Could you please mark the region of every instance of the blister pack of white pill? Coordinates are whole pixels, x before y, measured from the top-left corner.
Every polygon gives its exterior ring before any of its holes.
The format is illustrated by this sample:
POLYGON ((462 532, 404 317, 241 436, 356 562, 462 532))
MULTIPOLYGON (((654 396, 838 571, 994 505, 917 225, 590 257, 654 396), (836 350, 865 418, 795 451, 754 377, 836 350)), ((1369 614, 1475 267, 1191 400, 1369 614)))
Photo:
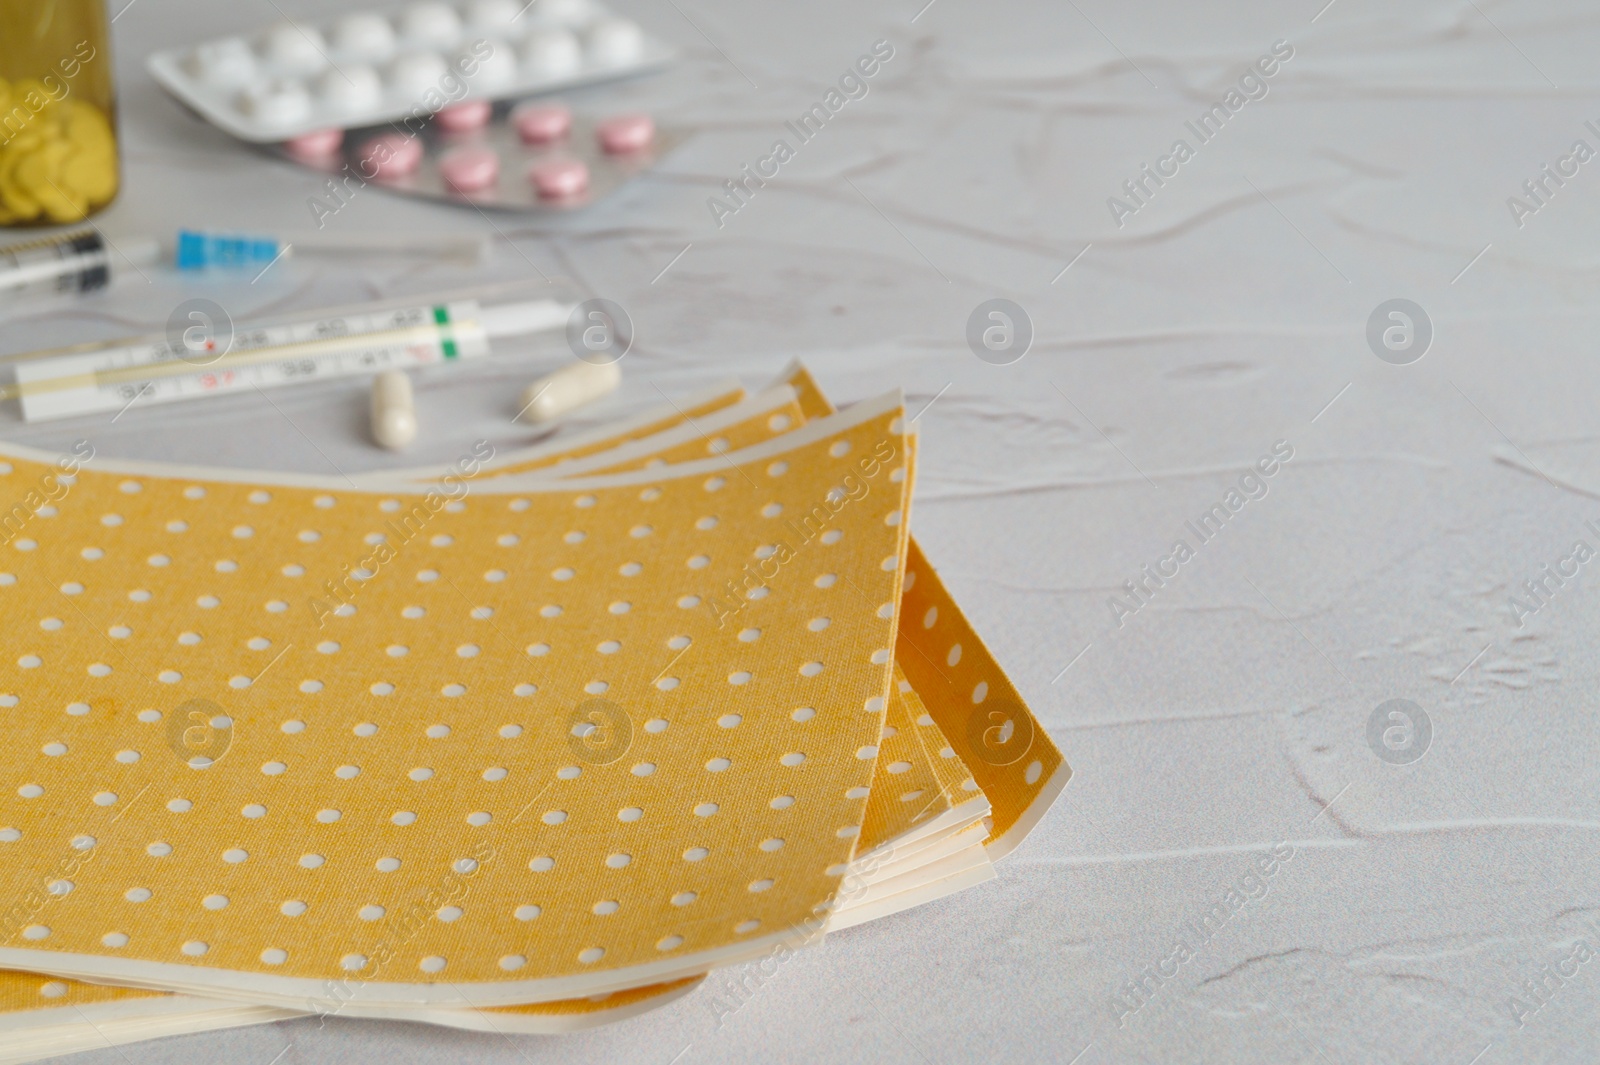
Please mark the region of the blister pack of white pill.
POLYGON ((352 12, 323 25, 288 20, 251 35, 227 37, 151 55, 147 65, 158 83, 213 124, 241 139, 261 143, 289 140, 333 128, 349 128, 423 117, 465 101, 509 98, 639 74, 664 66, 674 55, 666 44, 644 33, 636 22, 617 16, 594 0, 468 0, 460 5, 424 0, 391 12, 352 12))

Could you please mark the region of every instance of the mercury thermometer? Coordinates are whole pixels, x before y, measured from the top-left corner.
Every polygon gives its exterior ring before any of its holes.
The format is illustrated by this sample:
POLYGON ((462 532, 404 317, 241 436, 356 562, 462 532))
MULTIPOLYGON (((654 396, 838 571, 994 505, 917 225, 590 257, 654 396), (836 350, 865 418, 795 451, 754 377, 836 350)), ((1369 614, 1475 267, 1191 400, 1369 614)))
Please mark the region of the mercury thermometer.
POLYGON ((475 300, 467 299, 337 314, 292 323, 235 330, 197 308, 175 323, 167 337, 117 341, 92 348, 30 353, 5 359, 16 362, 16 384, 0 387, 0 400, 18 398, 26 421, 33 422, 99 412, 118 412, 133 405, 174 401, 332 378, 424 366, 487 355, 491 340, 564 327, 573 306, 550 298, 483 307, 475 300))

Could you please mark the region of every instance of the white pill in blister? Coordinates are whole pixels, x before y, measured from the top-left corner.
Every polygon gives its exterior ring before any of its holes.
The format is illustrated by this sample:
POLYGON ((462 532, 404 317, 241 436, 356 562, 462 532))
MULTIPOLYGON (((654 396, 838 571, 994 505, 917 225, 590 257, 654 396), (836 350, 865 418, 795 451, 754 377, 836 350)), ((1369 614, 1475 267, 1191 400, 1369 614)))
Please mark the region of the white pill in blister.
POLYGON ((291 23, 283 23, 268 29, 263 42, 263 56, 286 72, 302 74, 314 73, 326 65, 326 46, 318 30, 312 27, 291 23))
POLYGON ((589 57, 594 63, 610 66, 626 64, 636 61, 643 48, 643 34, 638 24, 629 19, 617 18, 605 18, 594 21, 587 34, 587 49, 589 57))
POLYGON ((460 36, 462 28, 460 19, 455 10, 446 4, 433 2, 411 4, 402 13, 400 19, 400 33, 410 43, 430 47, 448 47, 454 45, 460 36))
POLYGON ((493 91, 515 80, 518 67, 517 60, 510 44, 502 40, 495 42, 482 42, 474 48, 463 49, 458 57, 456 69, 475 70, 468 79, 473 89, 479 91, 493 91), (485 48, 489 49, 488 55, 481 55, 485 48))
POLYGON ((569 25, 579 25, 591 18, 594 12, 593 6, 590 0, 536 0, 533 12, 538 20, 569 25))
POLYGON ((577 38, 570 32, 563 30, 541 30, 530 34, 524 46, 524 65, 535 76, 550 78, 564 76, 578 69, 582 63, 582 54, 577 38))
POLYGON ((530 384, 523 394, 521 420, 532 423, 549 420, 602 397, 616 388, 622 378, 619 362, 599 364, 579 360, 530 384))
POLYGON ((240 86, 250 81, 255 74, 257 63, 248 43, 241 38, 233 37, 204 43, 196 47, 189 57, 188 68, 194 76, 213 86, 225 88, 240 86))
POLYGON ((412 385, 406 373, 400 370, 390 370, 376 376, 372 383, 370 410, 371 433, 375 441, 386 449, 397 450, 406 447, 416 438, 418 428, 412 385))
POLYGON ((468 24, 476 29, 499 33, 515 29, 512 24, 521 12, 522 5, 513 0, 474 0, 466 7, 468 24))
POLYGON ((311 99, 304 86, 297 81, 278 80, 252 86, 241 93, 238 102, 241 109, 263 125, 273 127, 289 127, 304 121, 311 114, 311 99))
POLYGON ((368 65, 350 64, 326 71, 318 78, 316 96, 330 110, 344 114, 357 113, 375 108, 382 102, 382 86, 376 71, 368 65))
POLYGON ((448 72, 448 66, 442 58, 432 52, 408 52, 395 59, 387 68, 387 82, 394 90, 408 97, 418 97, 437 87, 448 72))
POLYGON ((344 16, 334 24, 332 42, 336 50, 343 54, 372 62, 381 62, 391 55, 395 46, 395 33, 388 20, 374 13, 364 12, 344 16))

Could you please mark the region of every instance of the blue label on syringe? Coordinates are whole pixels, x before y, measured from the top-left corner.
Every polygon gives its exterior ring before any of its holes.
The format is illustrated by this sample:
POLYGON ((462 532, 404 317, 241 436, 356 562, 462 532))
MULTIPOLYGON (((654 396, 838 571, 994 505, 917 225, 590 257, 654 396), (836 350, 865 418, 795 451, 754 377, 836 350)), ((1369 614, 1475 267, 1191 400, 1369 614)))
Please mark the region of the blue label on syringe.
POLYGON ((176 267, 181 270, 200 270, 210 268, 262 268, 276 259, 282 249, 280 244, 274 239, 209 234, 182 229, 178 234, 176 244, 176 267))

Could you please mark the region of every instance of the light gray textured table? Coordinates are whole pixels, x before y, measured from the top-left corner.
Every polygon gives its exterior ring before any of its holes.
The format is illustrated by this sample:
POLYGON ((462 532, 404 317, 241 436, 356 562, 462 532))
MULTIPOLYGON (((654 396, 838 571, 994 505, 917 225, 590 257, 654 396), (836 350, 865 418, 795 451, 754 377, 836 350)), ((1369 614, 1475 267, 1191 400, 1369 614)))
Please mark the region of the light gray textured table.
MULTIPOLYGON (((1583 572, 1522 619, 1509 600, 1600 523, 1600 438, 1595 429, 1600 159, 1582 166, 1518 224, 1507 201, 1581 139, 1598 150, 1600 14, 1592 3, 1474 0, 1140 3, 771 4, 642 1, 624 6, 685 51, 678 67, 614 92, 701 131, 656 174, 592 211, 545 226, 501 221, 497 266, 481 273, 378 265, 356 277, 287 263, 254 285, 135 280, 80 310, 4 323, 4 348, 82 341, 158 326, 185 295, 215 297, 237 316, 371 295, 430 291, 487 276, 564 276, 629 308, 639 335, 625 388, 593 416, 609 417, 736 373, 756 384, 801 355, 842 401, 905 386, 924 438, 915 520, 919 538, 1077 771, 1058 805, 990 885, 839 936, 791 961, 731 1017, 714 1009, 727 977, 648 1017, 571 1038, 505 1038, 413 1026, 309 1020, 81 1055, 80 1065, 198 1062, 677 1061, 1485 1062, 1595 1060, 1600 962, 1566 964, 1580 938, 1600 946, 1600 734, 1594 729, 1600 608, 1583 572), (780 174, 719 228, 706 203, 879 38, 896 57, 780 174), (973 307, 1000 295, 1024 306, 1038 334, 1027 357, 1003 367, 975 359, 964 334, 973 307), (1396 296, 1425 307, 1436 334, 1421 361, 1390 365, 1368 348, 1368 315, 1396 296), (1432 747, 1410 765, 1381 760, 1366 738, 1369 715, 1387 699, 1410 699, 1429 715, 1432 747), (1294 55, 1203 145, 1186 129, 1279 39, 1294 55), (1186 530, 1280 440, 1294 454, 1208 543, 1186 530), (1185 537, 1196 552, 1137 612, 1117 618, 1107 600, 1185 537), (1182 137, 1195 153, 1119 221, 1106 202, 1182 137), (1535 1014, 1513 1007, 1549 965, 1574 969, 1535 1014), (1240 884, 1259 894, 1210 934, 1194 930, 1240 884), (1275 844, 1294 855, 1262 881, 1244 879, 1275 844)), ((509 393, 560 355, 427 376, 422 441, 402 460, 365 444, 361 383, 130 412, 118 421, 27 427, 0 413, 7 439, 58 447, 90 431, 102 454, 328 472, 449 459, 479 435, 514 446, 509 393)), ((102 224, 112 236, 198 224, 273 231, 307 226, 316 177, 233 144, 165 99, 141 69, 148 50, 270 22, 276 5, 137 0, 116 22, 127 189, 102 224)), ((489 229, 484 218, 367 192, 331 223, 356 229, 489 229)), ((280 0, 296 16, 332 5, 280 0)))

